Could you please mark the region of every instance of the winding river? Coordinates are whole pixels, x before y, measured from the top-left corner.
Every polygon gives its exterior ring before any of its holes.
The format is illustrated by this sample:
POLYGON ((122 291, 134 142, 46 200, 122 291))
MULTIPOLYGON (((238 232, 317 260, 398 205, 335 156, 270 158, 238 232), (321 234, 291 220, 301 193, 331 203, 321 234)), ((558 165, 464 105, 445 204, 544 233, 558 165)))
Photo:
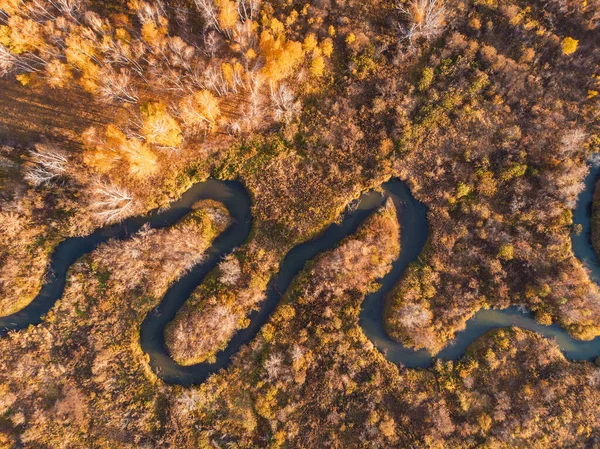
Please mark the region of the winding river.
MULTIPOLYGON (((218 353, 215 364, 202 363, 187 367, 176 364, 169 356, 164 343, 164 329, 193 291, 219 262, 221 257, 246 241, 252 227, 251 200, 241 183, 210 180, 194 185, 164 212, 153 211, 149 215, 126 220, 122 223, 105 227, 86 237, 69 238, 58 245, 51 258, 48 280, 34 300, 27 307, 12 315, 0 318, 0 335, 39 323, 63 293, 68 268, 78 259, 110 239, 126 239, 147 223, 154 228, 170 226, 191 211, 191 206, 199 199, 211 199, 225 203, 235 223, 217 237, 201 262, 171 286, 156 309, 149 313, 142 324, 140 339, 142 348, 149 356, 152 369, 167 383, 184 385, 199 384, 212 374, 225 367, 240 347, 252 340, 277 306, 294 277, 310 259, 338 244, 343 238, 354 233, 363 221, 383 204, 386 197, 390 197, 396 206, 401 227, 401 252, 389 273, 380 280, 381 286, 376 292, 367 295, 362 305, 360 324, 366 335, 388 360, 410 367, 428 367, 435 361, 425 350, 415 351, 394 341, 387 336, 383 327, 383 309, 385 297, 398 281, 409 263, 417 259, 427 239, 428 233, 426 207, 414 199, 406 185, 398 180, 382 184, 383 194, 373 191, 366 192, 345 214, 340 223, 329 226, 319 237, 296 246, 286 255, 278 273, 268 284, 266 298, 259 310, 251 313, 249 326, 235 334, 225 350, 218 353)), ((558 325, 544 326, 536 322, 531 315, 515 307, 502 310, 481 310, 467 322, 466 329, 436 357, 445 360, 457 360, 473 341, 489 330, 500 327, 517 326, 556 340, 566 357, 572 360, 591 360, 600 355, 600 338, 587 342, 575 340, 558 325)), ((600 283, 600 265, 592 248, 589 233, 589 220, 595 181, 600 174, 600 167, 592 167, 574 213, 574 222, 583 225, 583 233, 572 236, 574 254, 589 268, 591 279, 600 283)))

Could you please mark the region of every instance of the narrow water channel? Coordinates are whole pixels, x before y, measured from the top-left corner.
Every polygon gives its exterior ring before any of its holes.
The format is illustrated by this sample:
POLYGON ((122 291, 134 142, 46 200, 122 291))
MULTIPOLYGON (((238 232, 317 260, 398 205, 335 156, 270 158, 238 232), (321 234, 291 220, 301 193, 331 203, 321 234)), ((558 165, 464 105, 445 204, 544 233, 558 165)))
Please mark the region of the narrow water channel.
POLYGON ((174 224, 192 210, 192 205, 197 201, 203 199, 213 199, 225 203, 236 223, 224 233, 215 244, 223 246, 229 244, 232 248, 244 242, 249 234, 251 225, 250 199, 242 184, 235 182, 224 182, 211 179, 194 185, 166 210, 161 212, 155 210, 144 216, 130 218, 120 223, 104 227, 87 236, 69 238, 58 244, 52 254, 45 282, 38 294, 30 304, 14 314, 0 318, 0 337, 12 330, 17 330, 40 323, 45 315, 63 294, 68 269, 76 261, 110 239, 125 240, 137 232, 147 223, 153 228, 164 228, 174 224))
MULTIPOLYGON (((410 368, 424 368, 432 365, 434 360, 426 350, 416 351, 406 347, 390 338, 383 329, 383 311, 386 296, 400 279, 408 264, 417 259, 425 243, 427 236, 426 207, 414 199, 404 183, 386 183, 386 192, 394 201, 401 226, 401 255, 393 264, 391 270, 380 282, 382 288, 366 297, 363 303, 360 318, 360 324, 365 334, 377 348, 389 361, 402 364, 410 368)), ((468 321, 465 329, 436 356, 443 360, 458 360, 475 340, 492 329, 514 326, 535 332, 545 337, 554 339, 569 360, 593 360, 600 355, 600 336, 591 341, 576 340, 557 324, 547 326, 537 323, 530 312, 515 306, 503 310, 494 309, 480 310, 468 321)), ((600 166, 592 166, 585 180, 585 188, 578 198, 576 208, 573 212, 574 224, 582 224, 584 230, 579 234, 572 234, 573 248, 575 254, 590 271, 590 279, 600 284, 600 265, 591 244, 590 231, 590 222, 592 199, 596 181, 600 175, 600 166)))
POLYGON ((154 371, 167 383, 186 385, 202 383, 210 375, 227 366, 233 356, 239 351, 240 347, 252 341, 275 309, 297 273, 302 270, 306 262, 312 259, 320 253, 334 247, 344 238, 354 233, 365 219, 381 206, 385 200, 384 196, 375 192, 366 192, 360 199, 345 215, 341 223, 330 225, 319 237, 298 245, 287 253, 276 276, 268 283, 265 300, 261 304, 259 310, 252 312, 249 317, 250 325, 234 334, 227 347, 216 354, 216 363, 201 363, 189 366, 182 366, 173 361, 166 348, 164 340, 164 331, 167 324, 175 318, 176 313, 197 286, 201 283, 203 278, 216 264, 225 253, 211 251, 210 256, 203 261, 201 266, 181 279, 169 289, 155 312, 150 313, 143 322, 141 330, 141 343, 143 350, 150 356, 150 364, 154 371))
MULTIPOLYGON (((259 310, 250 314, 250 326, 236 333, 225 350, 217 353, 216 364, 203 363, 187 367, 178 365, 170 358, 164 343, 164 329, 194 290, 217 264, 222 257, 247 240, 252 224, 250 197, 240 183, 209 180, 193 186, 165 212, 151 212, 148 216, 129 219, 120 224, 103 228, 86 237, 70 238, 58 245, 51 258, 49 279, 32 303, 17 313, 0 319, 0 335, 42 322, 43 317, 63 294, 67 270, 75 261, 111 238, 124 239, 135 233, 146 223, 155 228, 170 226, 190 211, 193 203, 200 199, 211 199, 224 202, 235 222, 215 240, 202 262, 170 287, 158 307, 149 314, 142 323, 140 337, 141 346, 149 356, 152 369, 167 383, 186 385, 202 383, 210 375, 227 366, 233 355, 254 338, 277 306, 294 277, 303 267, 306 262, 321 253, 334 247, 344 238, 354 233, 362 222, 383 204, 386 196, 390 196, 396 206, 401 227, 401 253, 389 273, 380 280, 381 288, 364 299, 360 316, 360 324, 366 335, 390 362, 401 363, 408 367, 428 367, 435 361, 426 351, 413 351, 387 337, 383 327, 383 308, 385 297, 399 280, 409 263, 417 259, 427 239, 428 231, 426 207, 414 199, 405 183, 394 181, 383 184, 384 195, 373 191, 367 192, 347 211, 339 224, 333 224, 319 237, 294 247, 286 256, 277 275, 268 285, 266 297, 259 310)), ((473 341, 489 330, 500 327, 517 326, 556 340, 566 357, 573 360, 591 360, 600 355, 600 338, 587 342, 575 340, 557 325, 542 326, 529 314, 512 307, 504 310, 481 310, 468 322, 466 329, 437 356, 444 360, 458 360, 473 341)), ((583 226, 583 233, 572 236, 574 253, 591 271, 592 280, 600 281, 600 266, 591 245, 589 234, 589 222, 594 183, 600 173, 600 168, 594 167, 585 182, 586 188, 580 196, 573 220, 583 226)))

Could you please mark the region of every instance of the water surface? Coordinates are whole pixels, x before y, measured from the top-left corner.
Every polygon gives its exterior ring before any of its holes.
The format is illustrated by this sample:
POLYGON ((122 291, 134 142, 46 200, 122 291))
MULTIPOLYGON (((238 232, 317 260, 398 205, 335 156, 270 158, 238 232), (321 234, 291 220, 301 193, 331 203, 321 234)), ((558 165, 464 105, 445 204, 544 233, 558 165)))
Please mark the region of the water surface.
MULTIPOLYGON (((391 339, 384 330, 383 317, 385 298, 400 279, 409 263, 417 259, 427 239, 428 227, 425 207, 414 198, 404 183, 388 183, 386 191, 395 203, 401 228, 401 252, 399 258, 393 263, 391 271, 380 280, 381 288, 364 299, 360 316, 360 324, 365 334, 375 346, 389 361, 402 364, 411 368, 425 368, 434 364, 434 358, 425 350, 415 351, 391 339)), ((478 311, 467 323, 464 331, 457 333, 455 338, 436 357, 443 360, 458 360, 475 340, 492 329, 514 326, 535 332, 547 338, 554 339, 566 357, 571 360, 586 360, 591 361, 600 356, 600 336, 591 341, 576 340, 557 324, 546 326, 536 322, 531 313, 522 308, 514 306, 502 310, 494 309, 478 311)), ((573 212, 574 224, 582 224, 583 232, 571 235, 574 253, 589 270, 590 278, 600 284, 600 264, 591 244, 590 229, 591 206, 596 181, 600 175, 600 166, 590 166, 590 173, 584 180, 585 188, 578 198, 576 208, 573 212)))
MULTIPOLYGON (((394 202, 401 227, 401 252, 391 269, 380 281, 382 287, 365 297, 360 314, 360 324, 366 335, 388 360, 410 367, 428 368, 435 360, 425 351, 414 351, 393 340, 385 333, 383 325, 383 310, 385 297, 400 279, 407 265, 419 257, 428 236, 427 209, 412 196, 406 184, 396 180, 382 184, 383 194, 373 191, 366 192, 346 211, 339 224, 332 224, 319 237, 298 245, 288 252, 281 265, 278 273, 268 284, 265 299, 258 310, 250 314, 250 325, 236 333, 225 349, 217 354, 215 363, 202 363, 190 366, 180 366, 171 359, 165 346, 164 331, 166 326, 195 289, 224 256, 246 241, 252 228, 251 203, 248 193, 240 183, 209 180, 194 185, 164 212, 153 211, 147 216, 128 219, 120 224, 105 227, 88 236, 67 239, 57 246, 51 258, 48 280, 31 304, 15 314, 0 319, 0 335, 42 322, 43 317, 63 294, 67 270, 75 261, 111 238, 126 239, 147 223, 154 228, 169 227, 191 211, 191 206, 200 199, 212 199, 224 203, 233 218, 233 224, 215 239, 202 261, 170 287, 158 306, 143 321, 140 333, 140 344, 149 357, 151 367, 164 382, 184 385, 199 384, 212 374, 226 367, 241 347, 252 340, 277 306, 296 274, 304 267, 305 263, 324 251, 334 248, 344 238, 353 234, 364 220, 381 206, 389 196, 394 202)), ((555 339, 566 357, 572 360, 591 360, 600 355, 600 338, 587 342, 576 340, 558 325, 545 326, 536 322, 531 314, 514 307, 502 310, 481 310, 467 322, 467 327, 437 356, 444 360, 458 360, 472 342, 491 329, 514 326, 533 331, 546 337, 555 339)), ((600 168, 594 166, 585 181, 586 188, 580 196, 574 214, 574 222, 584 226, 581 235, 572 235, 574 253, 590 271, 591 278, 598 283, 600 279, 600 265, 591 245, 589 230, 590 213, 595 181, 600 174, 600 168)))

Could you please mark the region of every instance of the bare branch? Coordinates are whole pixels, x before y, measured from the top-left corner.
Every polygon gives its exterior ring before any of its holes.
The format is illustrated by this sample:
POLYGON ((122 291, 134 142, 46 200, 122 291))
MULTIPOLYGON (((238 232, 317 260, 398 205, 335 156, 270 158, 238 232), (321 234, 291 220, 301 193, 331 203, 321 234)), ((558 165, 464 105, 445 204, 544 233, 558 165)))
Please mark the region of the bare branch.
POLYGON ((220 31, 221 31, 218 20, 218 12, 213 0, 194 0, 196 5, 206 22, 206 27, 212 27, 220 31))
POLYGON ((422 37, 428 40, 435 37, 440 34, 443 28, 444 22, 445 7, 437 0, 412 0, 406 5, 400 2, 397 3, 397 8, 401 13, 407 17, 410 22, 408 28, 402 27, 403 40, 408 40, 412 46, 416 39, 422 37))
POLYGON ((68 160, 64 152, 53 146, 37 145, 36 150, 30 151, 31 162, 24 177, 29 182, 36 186, 47 184, 58 177, 66 173, 68 164, 68 160))
POLYGON ((81 5, 80 0, 48 0, 52 5, 62 13, 67 15, 77 22, 78 22, 79 13, 81 5))
POLYGON ((271 98, 274 108, 274 116, 277 121, 289 122, 300 112, 300 103, 296 101, 293 93, 286 85, 282 84, 277 88, 271 90, 271 98))
POLYGON ((25 53, 21 55, 16 55, 10 52, 8 48, 2 44, 0 44, 0 77, 2 77, 12 73, 39 72, 43 67, 45 61, 39 57, 31 53, 25 53))
POLYGON ((257 14, 260 7, 260 0, 238 0, 238 11, 239 15, 243 22, 250 21, 254 20, 254 19, 257 14))
POLYGON ((92 189, 92 198, 91 207, 93 211, 93 216, 99 221, 103 223, 108 223, 121 221, 132 214, 134 205, 134 200, 132 194, 124 188, 105 182, 97 181, 92 189))
POLYGON ((116 101, 131 103, 137 103, 139 99, 138 93, 131 81, 131 72, 127 69, 122 69, 117 73, 109 64, 102 69, 100 78, 99 92, 102 99, 109 103, 116 101))

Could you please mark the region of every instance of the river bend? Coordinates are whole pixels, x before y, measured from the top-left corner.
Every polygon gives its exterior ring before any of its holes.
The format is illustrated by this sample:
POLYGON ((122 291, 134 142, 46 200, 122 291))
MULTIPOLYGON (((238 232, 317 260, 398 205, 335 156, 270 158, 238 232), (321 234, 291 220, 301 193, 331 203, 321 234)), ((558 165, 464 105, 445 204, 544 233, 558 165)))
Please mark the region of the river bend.
MULTIPOLYGON (((227 365, 240 348, 252 340, 277 306, 294 277, 304 266, 307 261, 334 247, 344 238, 354 233, 363 221, 383 204, 387 196, 395 203, 401 228, 401 253, 390 270, 380 281, 381 287, 375 292, 367 295, 362 305, 360 324, 366 335, 388 360, 413 368, 430 366, 434 360, 425 350, 415 351, 387 337, 383 324, 383 309, 385 297, 399 280, 409 264, 418 258, 428 237, 427 208, 414 198, 405 184, 396 180, 382 184, 383 194, 373 191, 366 192, 347 210, 339 224, 331 224, 318 238, 299 244, 287 253, 276 276, 269 282, 265 299, 258 310, 250 314, 250 325, 236 333, 225 349, 217 354, 215 363, 202 363, 190 366, 182 366, 175 363, 168 354, 164 339, 164 329, 202 280, 218 263, 222 257, 247 240, 252 227, 251 200, 241 183, 211 179, 194 185, 164 212, 154 211, 145 216, 127 219, 122 223, 104 227, 85 237, 68 238, 57 246, 51 257, 48 279, 37 296, 27 307, 12 315, 0 318, 0 335, 40 323, 43 317, 63 294, 68 269, 77 260, 110 239, 126 239, 147 223, 154 228, 170 226, 190 212, 193 204, 200 199, 211 199, 222 202, 228 208, 234 223, 215 239, 202 261, 170 287, 158 306, 148 314, 141 326, 140 340, 142 348, 149 356, 150 364, 159 377, 167 383, 185 385, 198 384, 227 365)), ((481 310, 467 322, 467 326, 437 357, 444 360, 458 360, 474 340, 494 328, 515 326, 536 332, 547 338, 554 338, 567 358, 571 360, 591 360, 600 355, 600 338, 586 342, 575 340, 558 325, 545 326, 536 322, 531 314, 514 307, 502 310, 481 310)), ((583 226, 583 233, 572 236, 574 253, 590 271, 591 279, 600 283, 600 265, 591 245, 589 223, 595 181, 600 174, 600 168, 592 167, 574 213, 574 222, 583 226)))

